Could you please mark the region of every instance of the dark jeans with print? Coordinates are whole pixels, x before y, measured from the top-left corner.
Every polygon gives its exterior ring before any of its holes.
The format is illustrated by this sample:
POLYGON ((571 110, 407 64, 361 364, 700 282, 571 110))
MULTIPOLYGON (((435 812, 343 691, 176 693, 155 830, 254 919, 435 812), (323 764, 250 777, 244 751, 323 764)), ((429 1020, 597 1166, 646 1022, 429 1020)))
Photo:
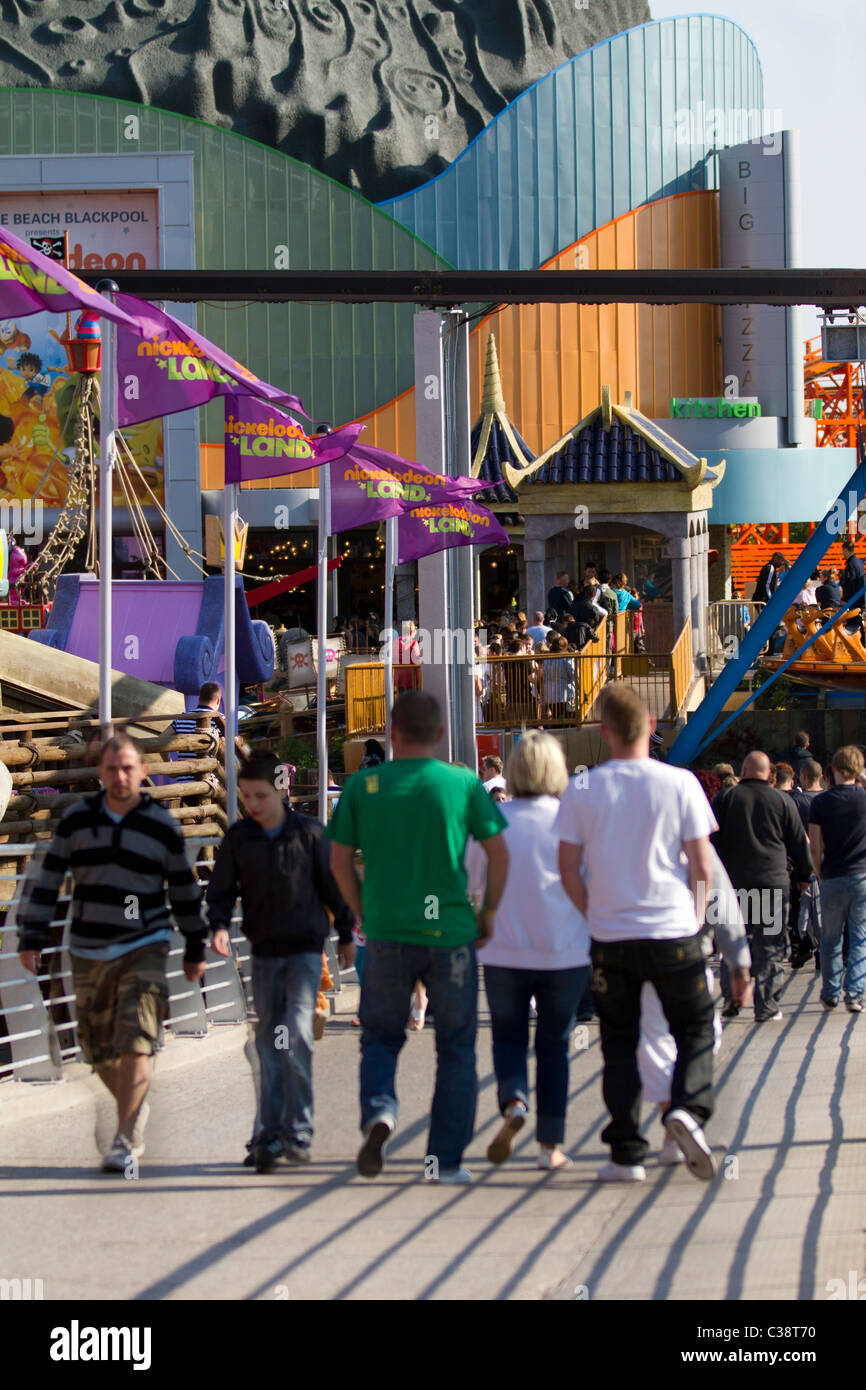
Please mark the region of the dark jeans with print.
POLYGON ((702 1125, 712 1114, 713 1002, 708 989, 700 935, 664 940, 632 940, 592 944, 593 991, 600 1027, 603 1058, 603 1097, 612 1118, 600 1137, 610 1146, 613 1162, 625 1165, 640 1165, 648 1145, 640 1133, 641 1085, 636 1057, 640 1032, 641 987, 648 980, 656 989, 678 1050, 671 1088, 671 1107, 685 1109, 702 1125))
POLYGON ((451 949, 367 939, 359 1015, 362 1029, 360 1082, 361 1126, 364 1132, 375 1120, 388 1117, 396 1124, 398 1107, 395 1087, 397 1060, 406 1038, 406 1028, 415 982, 420 979, 426 987, 434 1018, 437 1066, 427 1151, 443 1171, 457 1169, 473 1133, 477 1096, 475 1046, 477 1023, 477 962, 474 942, 451 949))

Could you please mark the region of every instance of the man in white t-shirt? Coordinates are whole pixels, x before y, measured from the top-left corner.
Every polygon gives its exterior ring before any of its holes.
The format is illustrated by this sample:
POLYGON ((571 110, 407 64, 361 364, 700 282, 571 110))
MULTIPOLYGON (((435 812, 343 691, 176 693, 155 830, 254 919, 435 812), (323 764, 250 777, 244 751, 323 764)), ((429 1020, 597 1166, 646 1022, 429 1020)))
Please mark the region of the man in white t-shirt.
POLYGON ((503 762, 497 755, 486 755, 481 762, 481 779, 485 790, 491 792, 497 788, 506 789, 506 781, 503 775, 503 762))
POLYGON ((696 903, 703 905, 713 885, 709 835, 718 828, 700 784, 688 771, 649 760, 649 737, 654 724, 644 703, 631 687, 617 683, 606 687, 601 702, 601 731, 612 752, 611 760, 593 769, 587 783, 572 781, 562 798, 557 824, 560 841, 559 865, 565 891, 588 921, 592 942, 593 994, 600 1021, 604 1062, 603 1095, 612 1119, 600 1136, 611 1148, 612 1161, 598 1175, 605 1180, 642 1181, 647 1143, 640 1133, 641 1088, 637 1062, 642 984, 650 980, 658 994, 678 1050, 669 1108, 663 1120, 666 1130, 682 1149, 691 1173, 707 1181, 715 1175, 715 1161, 701 1127, 712 1114, 713 1002, 708 989, 696 903))

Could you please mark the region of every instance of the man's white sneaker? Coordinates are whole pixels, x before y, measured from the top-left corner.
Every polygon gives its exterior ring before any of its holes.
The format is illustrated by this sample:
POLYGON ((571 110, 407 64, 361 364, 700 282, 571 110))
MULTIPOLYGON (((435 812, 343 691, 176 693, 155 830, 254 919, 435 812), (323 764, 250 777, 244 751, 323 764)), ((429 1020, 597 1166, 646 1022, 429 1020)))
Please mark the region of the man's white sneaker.
POLYGON ((625 1165, 609 1162, 597 1172, 597 1180, 607 1182, 642 1182, 646 1180, 646 1171, 642 1165, 625 1165))
POLYGON ((437 1176, 428 1178, 428 1181, 445 1185, 467 1185, 473 1182, 473 1174, 466 1168, 461 1167, 454 1169, 440 1169, 437 1176))
POLYGON ((709 1145, 699 1123, 691 1114, 683 1109, 676 1109, 668 1111, 663 1120, 664 1127, 670 1137, 674 1139, 683 1153, 690 1172, 696 1177, 705 1181, 711 1180, 716 1174, 716 1165, 709 1145))
POLYGON ((664 1166, 674 1166, 685 1162, 685 1156, 681 1150, 675 1139, 668 1135, 666 1135, 659 1154, 659 1163, 664 1166))

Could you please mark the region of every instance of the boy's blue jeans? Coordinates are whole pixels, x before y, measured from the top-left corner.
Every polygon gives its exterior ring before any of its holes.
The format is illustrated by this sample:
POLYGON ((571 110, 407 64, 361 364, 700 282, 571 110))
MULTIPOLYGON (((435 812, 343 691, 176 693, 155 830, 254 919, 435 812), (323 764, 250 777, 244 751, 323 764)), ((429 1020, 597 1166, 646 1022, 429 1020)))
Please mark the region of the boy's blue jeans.
POLYGON ((456 1170, 473 1133, 477 1095, 475 1048, 477 1020, 477 962, 474 942, 451 949, 367 939, 359 1016, 362 1028, 360 1081, 361 1127, 364 1132, 378 1119, 388 1118, 396 1125, 398 1111, 395 1087, 397 1060, 405 1040, 412 993, 417 979, 425 984, 434 1018, 437 1066, 427 1148, 428 1158, 436 1158, 439 1169, 456 1170))
POLYGON ((313 1019, 322 966, 321 952, 305 953, 279 957, 252 957, 252 990, 257 1019, 255 1041, 259 1064, 259 1103, 254 1132, 254 1142, 264 1146, 276 1146, 287 1142, 309 1149, 313 1135, 312 1055, 313 1051, 313 1019))

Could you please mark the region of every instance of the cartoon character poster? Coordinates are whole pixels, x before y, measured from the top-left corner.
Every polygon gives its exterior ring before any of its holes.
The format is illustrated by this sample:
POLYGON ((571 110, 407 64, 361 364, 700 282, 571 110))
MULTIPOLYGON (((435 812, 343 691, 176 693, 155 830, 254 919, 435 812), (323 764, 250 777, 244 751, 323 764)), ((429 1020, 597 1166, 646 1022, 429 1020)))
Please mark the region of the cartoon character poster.
MULTIPOLYGON (((75 422, 68 419, 74 386, 61 338, 67 334, 67 316, 44 313, 0 321, 0 498, 26 501, 38 496, 48 508, 61 506, 66 498, 73 457, 75 422)), ((0 189, 0 224, 23 238, 67 236, 68 265, 71 270, 136 269, 159 265, 158 196, 155 190, 108 189, 64 191, 42 189, 20 190, 0 189)), ((158 419, 122 430, 144 477, 160 502, 164 503, 163 420, 158 419)), ((131 483, 136 496, 145 506, 152 501, 144 484, 132 474, 131 483)), ((119 506, 125 501, 118 485, 112 499, 119 506)))
MULTIPOLYGON (((74 422, 68 418, 74 387, 61 337, 66 333, 66 317, 39 313, 20 320, 0 320, 0 497, 24 501, 38 496, 49 507, 62 506, 66 498, 73 459, 74 422)), ((160 502, 164 503, 164 459, 162 419, 158 419, 125 428, 123 434, 144 478, 160 502)), ((136 497, 145 505, 152 501, 143 482, 131 470, 131 483, 136 497)), ((124 505, 121 489, 116 484, 112 498, 116 505, 124 505)))

